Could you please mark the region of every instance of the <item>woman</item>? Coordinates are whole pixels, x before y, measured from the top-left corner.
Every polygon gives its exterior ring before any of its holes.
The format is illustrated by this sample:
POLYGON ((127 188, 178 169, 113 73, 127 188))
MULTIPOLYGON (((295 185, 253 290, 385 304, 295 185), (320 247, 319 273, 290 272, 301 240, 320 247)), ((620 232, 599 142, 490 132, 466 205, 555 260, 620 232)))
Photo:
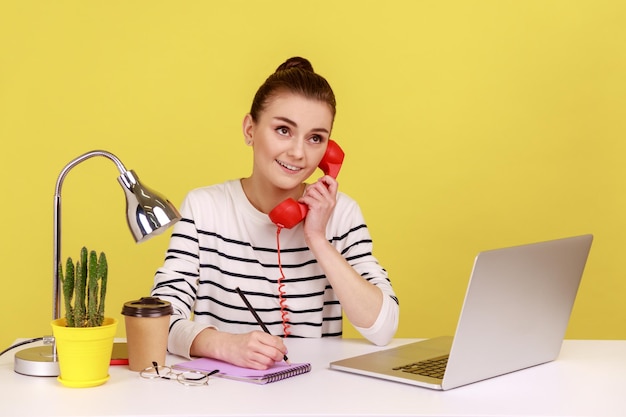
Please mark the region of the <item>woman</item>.
POLYGON ((372 242, 359 207, 352 199, 338 191, 337 181, 328 174, 309 186, 304 182, 317 168, 328 146, 335 116, 335 99, 332 89, 324 78, 314 72, 308 60, 296 57, 286 61, 268 78, 255 95, 250 112, 243 119, 243 134, 254 155, 252 173, 248 177, 194 190, 188 194, 180 209, 183 219, 175 225, 164 265, 157 271, 152 295, 171 302, 174 308, 170 329, 168 350, 184 357, 197 356, 211 357, 245 367, 264 369, 281 360, 287 352, 283 337, 339 337, 342 332, 342 311, 360 333, 374 344, 383 345, 389 342, 397 328, 399 311, 398 302, 385 271, 371 254, 372 242), (267 213, 286 198, 292 198, 309 207, 306 219, 290 229, 284 229, 271 221, 267 213), (272 334, 263 333, 237 292, 238 287, 244 293, 272 334))

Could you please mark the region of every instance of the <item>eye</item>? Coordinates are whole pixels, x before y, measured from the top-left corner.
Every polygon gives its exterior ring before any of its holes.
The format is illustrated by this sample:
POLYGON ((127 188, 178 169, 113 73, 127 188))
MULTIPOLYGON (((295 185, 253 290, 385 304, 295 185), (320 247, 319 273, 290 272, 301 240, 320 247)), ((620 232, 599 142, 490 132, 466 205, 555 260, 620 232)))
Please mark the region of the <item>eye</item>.
POLYGON ((323 142, 323 138, 321 136, 317 135, 313 135, 309 140, 310 142, 318 144, 323 142))
POLYGON ((281 126, 275 129, 275 131, 280 135, 284 136, 288 136, 289 134, 289 129, 285 126, 281 126))

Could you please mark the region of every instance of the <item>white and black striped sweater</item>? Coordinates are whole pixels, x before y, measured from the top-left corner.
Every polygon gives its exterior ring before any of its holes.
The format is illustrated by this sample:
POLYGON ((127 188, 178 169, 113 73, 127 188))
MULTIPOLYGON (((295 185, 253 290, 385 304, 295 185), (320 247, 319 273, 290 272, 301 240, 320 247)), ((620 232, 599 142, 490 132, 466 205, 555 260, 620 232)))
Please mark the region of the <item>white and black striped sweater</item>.
MULTIPOLYGON (((164 264, 156 273, 152 295, 172 303, 174 310, 170 325, 169 352, 188 357, 192 341, 201 330, 210 326, 232 333, 243 333, 260 329, 234 288, 240 287, 273 335, 284 335, 278 292, 279 270, 277 244, 277 228, 264 213, 259 212, 249 203, 238 179, 220 184, 193 190, 187 196, 181 207, 182 220, 175 224, 164 264)), ((301 224, 291 229, 282 229, 279 235, 281 264, 285 275, 284 286, 290 337, 337 337, 342 335, 342 310, 332 288, 311 252, 305 245, 301 224)), ((397 329, 399 312, 398 301, 385 271, 372 254, 372 241, 360 209, 356 202, 343 193, 338 193, 337 203, 327 228, 327 237, 332 244, 365 279, 378 286, 386 296, 377 322, 371 328, 357 328, 365 338, 379 345, 387 344, 397 329)))

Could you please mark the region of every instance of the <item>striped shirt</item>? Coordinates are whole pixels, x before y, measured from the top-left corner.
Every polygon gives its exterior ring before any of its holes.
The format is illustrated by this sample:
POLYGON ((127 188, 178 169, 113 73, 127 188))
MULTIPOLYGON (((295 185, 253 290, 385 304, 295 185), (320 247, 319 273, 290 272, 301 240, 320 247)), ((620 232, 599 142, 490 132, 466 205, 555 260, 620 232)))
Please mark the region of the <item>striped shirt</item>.
MULTIPOLYGON (((193 190, 186 197, 181 207, 182 219, 174 227, 164 264, 156 273, 152 295, 172 303, 175 311, 171 319, 168 348, 173 353, 188 357, 192 341, 200 331, 210 326, 229 333, 246 333, 260 328, 235 290, 239 286, 272 334, 282 336, 284 331, 279 294, 280 264, 284 274, 284 302, 290 337, 339 337, 342 333, 342 310, 338 300, 324 273, 305 243, 301 223, 291 229, 278 229, 265 214, 253 207, 246 197, 239 180, 232 181, 193 190)), ((361 276, 381 289, 384 295, 382 308, 375 324, 369 328, 357 328, 365 338, 379 345, 387 344, 397 330, 399 311, 398 302, 386 272, 372 254, 372 242, 360 209, 354 200, 342 193, 338 193, 336 206, 327 226, 327 238, 361 276)))

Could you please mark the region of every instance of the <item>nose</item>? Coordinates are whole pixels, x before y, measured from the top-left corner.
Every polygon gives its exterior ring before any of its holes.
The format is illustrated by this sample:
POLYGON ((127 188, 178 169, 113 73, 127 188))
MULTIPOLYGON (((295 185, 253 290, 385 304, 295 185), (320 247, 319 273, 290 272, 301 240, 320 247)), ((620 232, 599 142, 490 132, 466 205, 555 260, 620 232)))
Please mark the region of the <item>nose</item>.
POLYGON ((294 158, 299 159, 303 158, 304 154, 304 139, 298 138, 293 138, 289 147, 287 153, 289 156, 294 158))

